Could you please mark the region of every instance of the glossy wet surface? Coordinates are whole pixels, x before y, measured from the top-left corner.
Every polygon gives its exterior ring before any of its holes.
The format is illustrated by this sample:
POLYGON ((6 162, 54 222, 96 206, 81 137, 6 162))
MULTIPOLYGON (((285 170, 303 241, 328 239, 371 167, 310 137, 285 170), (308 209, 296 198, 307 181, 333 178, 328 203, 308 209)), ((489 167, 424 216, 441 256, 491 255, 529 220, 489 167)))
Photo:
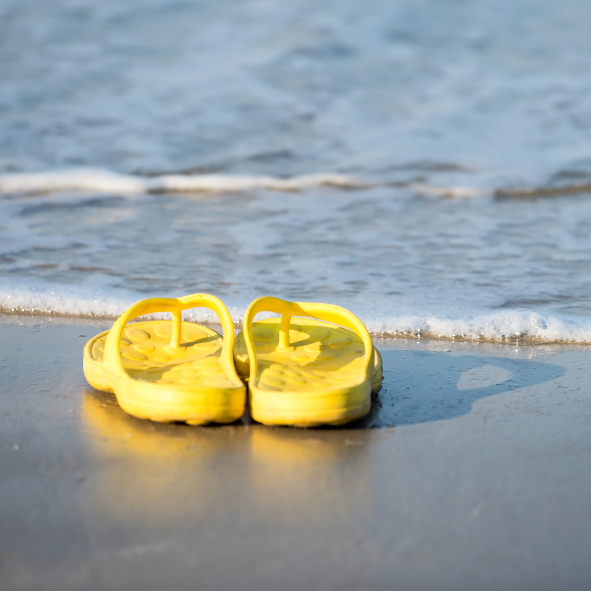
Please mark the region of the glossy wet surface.
POLYGON ((121 412, 113 396, 89 388, 82 377, 82 344, 108 326, 57 325, 31 318, 4 317, 0 331, 0 588, 11 590, 231 589, 467 589, 588 589, 591 582, 588 549, 591 542, 589 491, 591 487, 591 397, 589 388, 591 351, 583 347, 514 347, 426 341, 375 341, 384 358, 385 380, 368 417, 345 428, 303 430, 261 427, 245 419, 231 426, 202 428, 137 420, 121 412))

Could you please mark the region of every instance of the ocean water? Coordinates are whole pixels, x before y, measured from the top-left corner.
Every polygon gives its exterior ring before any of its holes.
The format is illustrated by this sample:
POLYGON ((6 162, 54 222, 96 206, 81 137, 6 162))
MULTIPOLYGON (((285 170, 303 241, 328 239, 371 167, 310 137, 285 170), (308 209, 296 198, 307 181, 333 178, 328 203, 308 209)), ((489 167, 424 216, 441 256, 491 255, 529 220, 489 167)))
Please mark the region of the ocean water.
MULTIPOLYGON (((137 298, 207 292, 223 297, 238 323, 252 298, 267 294, 294 300, 335 302, 356 312, 373 333, 484 339, 591 342, 591 34, 591 5, 585 0, 496 0, 344 0, 242 1, 101 0, 4 0, 0 4, 0 309, 8 312, 115 317, 137 298)), ((195 310, 190 317, 204 321, 215 320, 205 311, 195 310)))

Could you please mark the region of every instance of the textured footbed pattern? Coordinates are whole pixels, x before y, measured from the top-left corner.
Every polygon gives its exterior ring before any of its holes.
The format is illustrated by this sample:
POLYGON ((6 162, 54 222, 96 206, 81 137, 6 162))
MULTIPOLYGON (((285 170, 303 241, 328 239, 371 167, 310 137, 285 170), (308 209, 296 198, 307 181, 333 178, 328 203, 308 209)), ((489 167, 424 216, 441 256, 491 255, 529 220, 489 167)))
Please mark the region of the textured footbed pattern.
MULTIPOLYGON (((219 362, 223 341, 218 333, 206 327, 188 322, 181 322, 181 342, 179 347, 171 347, 170 342, 172 330, 170 321, 145 321, 131 324, 124 329, 120 343, 121 358, 127 374, 135 380, 157 384, 218 388, 231 388, 236 386, 226 375, 219 362)), ((98 364, 102 363, 108 330, 94 338, 89 349, 91 360, 98 364)))
MULTIPOLYGON (((257 387, 265 391, 311 393, 315 391, 346 386, 364 379, 362 374, 364 346, 360 338, 353 331, 314 319, 297 318, 297 322, 290 323, 289 340, 291 348, 282 351, 278 349, 280 325, 280 319, 272 318, 253 323, 254 348, 259 364, 259 376, 257 387)), ((250 367, 243 331, 236 338, 234 354, 238 375, 244 378, 249 377, 250 367)), ((378 391, 382 380, 382 366, 381 357, 374 347, 374 371, 372 377, 372 391, 378 391)))

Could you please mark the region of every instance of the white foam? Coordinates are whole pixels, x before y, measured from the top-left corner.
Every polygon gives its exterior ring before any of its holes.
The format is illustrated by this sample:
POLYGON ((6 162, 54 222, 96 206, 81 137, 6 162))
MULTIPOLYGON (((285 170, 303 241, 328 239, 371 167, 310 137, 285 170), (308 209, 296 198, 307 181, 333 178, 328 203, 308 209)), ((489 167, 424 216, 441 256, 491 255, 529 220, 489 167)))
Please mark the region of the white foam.
POLYGON ((166 175, 149 179, 147 185, 149 191, 176 192, 207 191, 212 192, 235 191, 243 191, 257 189, 264 189, 280 191, 299 191, 324 186, 330 186, 340 188, 366 188, 372 186, 372 183, 343 175, 333 174, 316 174, 299 176, 285 179, 265 176, 200 175, 166 175))
POLYGON ((343 188, 368 188, 372 183, 344 175, 332 174, 305 175, 289 178, 279 178, 267 176, 203 175, 166 175, 147 177, 121 174, 104 169, 82 168, 47 172, 15 173, 0 175, 0 193, 6 194, 23 193, 35 193, 69 191, 89 191, 113 194, 135 194, 159 192, 213 192, 246 191, 256 189, 265 189, 279 191, 299 191, 324 186, 343 188))
POLYGON ((82 169, 60 170, 29 173, 12 173, 0 175, 0 193, 28 193, 74 191, 93 191, 105 193, 126 194, 144 193, 147 189, 146 180, 139 177, 124 175, 101 169, 82 169))
MULTIPOLYGON (((22 278, 15 280, 0 277, 0 312, 40 315, 82 317, 100 319, 115 319, 137 301, 150 297, 177 297, 182 294, 147 294, 143 295, 122 289, 92 285, 53 284, 36 278, 22 278)), ((183 318, 196 322, 207 323, 220 323, 214 312, 206 308, 196 308, 183 313, 183 318)), ((236 323, 242 320, 246 307, 227 306, 233 319, 236 323)), ((154 317, 170 317, 167 313, 150 315, 154 317)))
MULTIPOLYGON (((326 173, 303 175, 288 178, 223 174, 172 174, 153 176, 126 175, 100 168, 80 168, 37 172, 0 174, 0 194, 51 193, 73 191, 127 195, 152 193, 239 192, 260 189, 287 192, 304 191, 320 187, 332 187, 342 189, 363 189, 391 185, 389 181, 371 181, 340 174, 326 173)), ((406 188, 416 194, 444 198, 472 199, 492 197, 497 193, 510 196, 561 194, 589 191, 590 185, 569 185, 559 188, 549 188, 544 186, 483 188, 457 185, 435 185, 411 182, 407 183, 395 183, 396 186, 406 188)))
MULTIPOLYGON (((474 340, 511 341, 550 343, 591 343, 591 321, 585 320, 574 323, 546 314, 542 314, 527 310, 508 310, 487 314, 445 315, 425 315, 400 313, 393 316, 362 305, 354 309, 373 335, 381 336, 388 335, 416 337, 457 338, 474 340)), ((15 281, 2 279, 0 283, 0 311, 25 314, 58 315, 112 319, 117 317, 136 301, 146 296, 116 288, 98 288, 90 286, 48 284, 42 280, 32 279, 15 281)), ((211 311, 203 308, 197 308, 188 312, 184 317, 196 322, 217 323, 218 319, 211 311)), ((234 323, 241 323, 249 301, 228 307, 234 323)))
POLYGON ((415 193, 430 196, 449 198, 455 198, 466 199, 492 197, 496 191, 489 189, 481 189, 472 187, 458 186, 438 186, 416 183, 411 183, 406 186, 415 193))
POLYGON ((542 314, 529 310, 508 310, 484 314, 466 314, 466 316, 404 315, 389 319, 376 317, 365 322, 369 330, 374 334, 438 338, 454 338, 474 340, 529 341, 548 343, 591 343, 591 322, 586 320, 569 321, 560 319, 548 314, 542 314))
POLYGON ((10 280, 4 277, 0 282, 0 310, 7 312, 37 314, 49 314, 106 318, 116 318, 138 299, 137 294, 131 294, 120 290, 74 285, 52 285, 38 279, 28 279, 10 280))

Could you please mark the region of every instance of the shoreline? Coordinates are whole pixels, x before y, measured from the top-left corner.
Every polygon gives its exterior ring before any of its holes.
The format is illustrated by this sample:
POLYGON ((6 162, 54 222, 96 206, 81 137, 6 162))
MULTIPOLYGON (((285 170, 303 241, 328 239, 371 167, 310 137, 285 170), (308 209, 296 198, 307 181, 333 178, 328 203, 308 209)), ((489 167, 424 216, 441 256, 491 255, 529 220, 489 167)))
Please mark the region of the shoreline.
MULTIPOLYGON (((430 333, 417 334, 413 333, 377 333, 369 331, 372 339, 423 341, 439 341, 449 343, 461 343, 490 344, 508 346, 529 346, 533 347, 546 346, 574 346, 589 347, 591 342, 563 341, 549 341, 537 338, 482 338, 463 337, 459 336, 453 337, 441 336, 430 333)), ((55 314, 41 314, 6 311, 0 309, 0 323, 14 324, 41 324, 41 322, 34 322, 34 319, 43 319, 57 325, 101 326, 106 331, 118 317, 102 317, 79 315, 55 314)), ((217 330, 217 326, 221 331, 221 324, 213 322, 200 321, 199 323, 217 330)), ((236 331, 242 330, 242 324, 235 321, 234 326, 236 331)), ((135 318, 132 323, 148 318, 148 316, 135 318)))

